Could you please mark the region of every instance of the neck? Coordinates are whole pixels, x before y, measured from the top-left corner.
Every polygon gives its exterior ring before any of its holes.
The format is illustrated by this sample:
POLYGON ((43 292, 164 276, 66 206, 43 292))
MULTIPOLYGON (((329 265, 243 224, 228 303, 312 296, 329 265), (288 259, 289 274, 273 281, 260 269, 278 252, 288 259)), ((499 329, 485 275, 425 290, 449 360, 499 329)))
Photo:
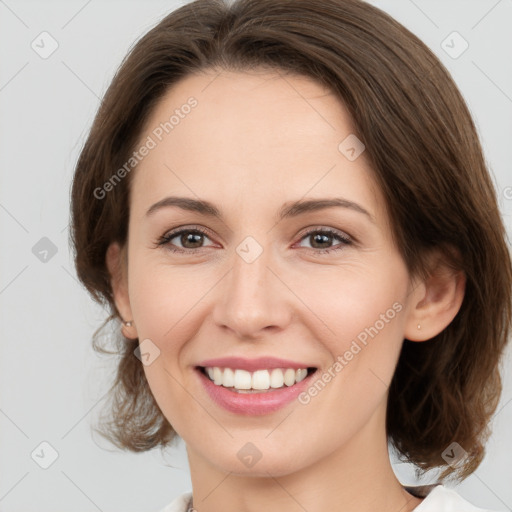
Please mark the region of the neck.
POLYGON ((274 476, 271 467, 265 469, 266 476, 239 475, 229 471, 222 471, 187 446, 193 493, 193 506, 199 512, 254 512, 264 510, 271 512, 296 512, 301 509, 310 512, 324 512, 329 509, 344 512, 397 512, 410 512, 419 505, 421 499, 414 497, 405 491, 393 472, 389 457, 386 435, 378 435, 384 432, 385 403, 363 428, 346 443, 340 445, 337 450, 307 466, 280 476, 274 476))

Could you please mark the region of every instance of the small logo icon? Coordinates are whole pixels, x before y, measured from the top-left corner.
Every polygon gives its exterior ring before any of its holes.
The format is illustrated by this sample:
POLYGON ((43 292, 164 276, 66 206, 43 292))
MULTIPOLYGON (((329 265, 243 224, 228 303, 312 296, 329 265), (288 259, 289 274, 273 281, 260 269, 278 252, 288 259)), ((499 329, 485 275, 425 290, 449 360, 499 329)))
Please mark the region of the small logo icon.
POLYGON ((46 263, 56 254, 58 250, 56 245, 52 241, 46 237, 42 237, 32 248, 32 252, 42 263, 46 263))
POLYGON ((462 460, 466 457, 467 453, 457 442, 453 442, 442 452, 442 458, 451 466, 455 466, 462 460))
POLYGON ((261 254, 263 250, 262 246, 252 237, 248 236, 237 246, 236 251, 247 263, 251 263, 257 259, 261 254))
POLYGON ((469 44, 458 31, 452 31, 441 43, 441 47, 452 59, 456 59, 460 57, 468 48, 469 44))
POLYGON ((365 146, 363 142, 354 134, 349 134, 338 146, 338 150, 350 161, 354 161, 365 151, 365 146))
POLYGON ((42 441, 31 453, 31 458, 43 469, 48 469, 57 459, 59 455, 57 451, 51 444, 46 441, 42 441))
POLYGON ((31 46, 34 51, 43 59, 49 58, 57 49, 60 46, 53 36, 46 31, 43 31, 32 41, 31 46))
POLYGON ((249 468, 253 467, 262 457, 262 453, 253 443, 248 442, 237 452, 237 456, 244 465, 249 468))
POLYGON ((149 366, 158 358, 160 354, 160 350, 158 346, 149 339, 144 339, 134 351, 135 356, 142 362, 144 366, 149 366))

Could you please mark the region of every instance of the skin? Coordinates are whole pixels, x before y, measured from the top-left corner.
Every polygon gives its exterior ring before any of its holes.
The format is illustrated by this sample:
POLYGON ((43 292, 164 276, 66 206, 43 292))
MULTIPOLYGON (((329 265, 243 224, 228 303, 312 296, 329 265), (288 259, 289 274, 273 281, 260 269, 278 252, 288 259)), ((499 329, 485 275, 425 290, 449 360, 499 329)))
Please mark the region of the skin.
POLYGON ((123 248, 112 242, 106 255, 117 307, 124 320, 133 320, 133 327, 122 327, 126 337, 152 340, 161 353, 144 371, 160 409, 186 444, 190 466, 195 510, 201 511, 288 511, 403 512, 415 509, 421 501, 405 491, 395 476, 389 459, 385 428, 387 394, 404 338, 419 342, 428 340, 447 327, 459 310, 464 294, 464 277, 447 271, 439 258, 429 279, 412 279, 391 237, 390 221, 364 152, 351 162, 337 149, 340 142, 356 131, 346 109, 332 93, 310 79, 262 69, 248 72, 211 71, 186 77, 167 92, 151 114, 140 136, 141 143, 192 95, 199 103, 139 164, 132 176, 128 243, 123 248), (307 405, 294 401, 276 412, 259 416, 236 415, 217 406, 204 391, 193 367, 203 360, 230 355, 252 358, 267 355, 307 362, 325 372, 365 328, 371 326, 397 301, 403 308, 307 405), (301 199, 343 197, 364 207, 375 220, 349 208, 330 208, 279 221, 276 216, 284 203, 301 199), (150 206, 169 195, 206 199, 221 209, 223 220, 169 206, 146 216, 150 206), (167 246, 156 246, 157 240, 175 228, 200 226, 209 233, 201 239, 174 237, 171 243, 189 253, 171 253, 167 246), (235 250, 248 235, 262 247, 262 254, 249 264, 235 250), (247 442, 254 443, 263 457, 248 469, 236 455, 247 442), (316 228, 337 230, 355 242, 346 246, 334 236, 324 241, 306 233, 316 228), (320 248, 342 248, 322 255, 320 248))

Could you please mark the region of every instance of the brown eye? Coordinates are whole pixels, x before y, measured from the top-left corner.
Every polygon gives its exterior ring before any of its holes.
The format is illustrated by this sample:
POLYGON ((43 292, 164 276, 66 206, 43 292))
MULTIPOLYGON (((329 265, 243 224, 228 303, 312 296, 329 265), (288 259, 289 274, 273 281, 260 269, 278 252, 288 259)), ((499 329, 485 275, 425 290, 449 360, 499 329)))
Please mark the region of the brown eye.
POLYGON ((192 229, 180 229, 182 230, 172 232, 163 236, 158 242, 158 246, 164 246, 174 252, 185 252, 203 248, 204 239, 208 238, 205 232, 197 228, 192 229), (175 243, 171 241, 176 240, 175 243))
MULTIPOLYGON (((159 240, 157 245, 164 246, 170 251, 184 253, 207 247, 204 243, 205 238, 209 239, 206 232, 198 228, 182 229, 168 233, 159 240)), ((316 253, 328 253, 337 251, 343 249, 344 247, 353 243, 349 237, 340 232, 330 229, 315 229, 306 233, 300 240, 311 240, 310 250, 316 253), (333 240, 337 240, 341 242, 336 246, 332 246, 333 240)))
POLYGON ((311 240, 311 249, 318 253, 327 253, 337 251, 341 249, 345 246, 350 244, 353 242, 348 237, 340 232, 329 229, 315 229, 305 234, 300 240, 311 240), (326 245, 331 244, 333 239, 337 239, 341 242, 338 247, 326 247, 326 245))
POLYGON ((200 247, 204 236, 202 233, 190 232, 185 232, 177 236, 181 237, 179 239, 183 247, 188 248, 192 248, 192 249, 200 247))

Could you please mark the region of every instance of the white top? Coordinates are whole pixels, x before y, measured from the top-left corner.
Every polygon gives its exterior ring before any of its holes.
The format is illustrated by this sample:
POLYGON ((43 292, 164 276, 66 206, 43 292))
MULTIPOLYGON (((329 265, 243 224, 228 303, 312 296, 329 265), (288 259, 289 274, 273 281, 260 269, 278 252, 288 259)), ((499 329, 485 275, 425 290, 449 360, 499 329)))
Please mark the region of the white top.
MULTIPOLYGON (((417 497, 424 498, 422 502, 414 509, 414 512, 496 512, 489 509, 478 508, 460 496, 456 491, 441 484, 433 484, 421 486, 403 486, 406 490, 417 497)), ((188 512, 189 502, 192 496, 192 492, 188 492, 179 496, 159 512, 188 512)))

